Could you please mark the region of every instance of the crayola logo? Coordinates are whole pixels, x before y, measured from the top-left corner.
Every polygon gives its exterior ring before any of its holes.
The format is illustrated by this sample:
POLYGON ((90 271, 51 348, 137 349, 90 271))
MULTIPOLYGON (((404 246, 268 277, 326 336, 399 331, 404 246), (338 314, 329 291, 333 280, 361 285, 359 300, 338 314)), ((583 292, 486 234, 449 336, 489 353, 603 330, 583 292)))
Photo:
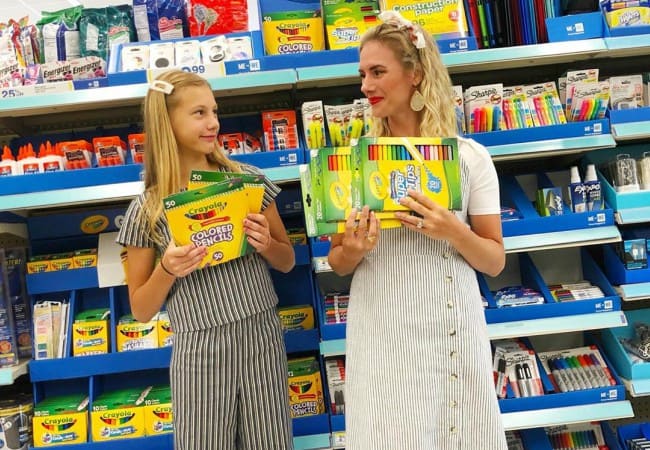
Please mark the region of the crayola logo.
POLYGON ((166 323, 160 326, 163 331, 171 333, 172 331, 171 325, 168 323, 166 323))
POLYGON ((335 208, 342 210, 346 208, 349 204, 348 200, 349 198, 349 191, 345 185, 338 181, 336 181, 331 184, 329 189, 330 197, 335 208))
POLYGON ((135 413, 128 411, 115 412, 117 413, 108 412, 100 416, 100 420, 108 425, 113 426, 123 425, 131 420, 135 415, 135 413))
POLYGON ((87 217, 83 220, 80 226, 82 232, 86 234, 95 234, 103 232, 107 228, 109 224, 109 220, 106 216, 100 215, 95 215, 87 217))
POLYGON ((152 411, 155 416, 163 420, 167 420, 171 419, 172 415, 172 409, 169 407, 157 407, 152 411))
POLYGON ((64 418, 62 419, 48 419, 44 420, 41 424, 46 430, 53 432, 61 432, 69 429, 76 424, 76 419, 68 418, 64 418))
POLYGON ((216 216, 216 214, 222 211, 227 207, 228 203, 219 201, 207 205, 196 208, 189 209, 185 216, 190 219, 195 220, 203 220, 211 218, 216 216))
POLYGON ((369 181, 369 187, 372 194, 376 198, 380 200, 384 199, 388 194, 388 185, 387 181, 385 177, 380 171, 375 171, 370 174, 369 181))
POLYGON ((92 327, 84 329, 76 329, 77 333, 83 336, 91 336, 95 335, 99 333, 103 330, 104 326, 95 326, 97 327, 92 327))
POLYGON ((131 329, 127 327, 124 328, 126 329, 121 329, 120 332, 123 336, 130 338, 141 338, 148 335, 149 334, 154 330, 154 326, 146 329, 131 329))
POLYGON ((291 391, 292 391, 297 394, 304 394, 308 392, 312 387, 312 382, 310 381, 306 381, 304 382, 292 383, 290 386, 291 391))

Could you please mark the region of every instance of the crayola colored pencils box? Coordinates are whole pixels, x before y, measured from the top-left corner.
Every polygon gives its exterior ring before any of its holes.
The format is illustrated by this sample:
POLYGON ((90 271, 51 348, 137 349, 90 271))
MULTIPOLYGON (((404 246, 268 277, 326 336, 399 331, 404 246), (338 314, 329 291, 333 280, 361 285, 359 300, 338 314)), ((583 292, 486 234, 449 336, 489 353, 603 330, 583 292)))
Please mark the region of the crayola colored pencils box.
POLYGON ((250 247, 243 229, 243 222, 248 212, 248 202, 241 178, 220 183, 209 184, 203 187, 174 194, 164 199, 164 212, 168 221, 171 233, 177 245, 181 246, 191 244, 207 247, 208 253, 201 263, 200 267, 223 263, 244 255, 248 252, 250 247))
POLYGON ((171 390, 169 386, 154 386, 149 392, 144 400, 145 434, 149 436, 173 432, 173 420, 172 407, 171 390))
POLYGON ((403 211, 408 209, 399 203, 400 198, 406 197, 408 188, 419 191, 438 204, 450 210, 460 210, 462 205, 460 178, 460 168, 457 138, 394 138, 390 137, 370 138, 362 137, 359 142, 356 150, 359 154, 361 170, 360 184, 355 187, 362 197, 362 204, 366 204, 374 211, 403 211))
POLYGON ((292 418, 321 414, 325 413, 325 409, 323 389, 318 361, 312 357, 288 360, 289 381, 289 393, 290 413, 292 418))
POLYGON ((200 188, 209 184, 222 182, 234 179, 241 179, 248 199, 249 212, 258 214, 261 210, 263 198, 265 190, 264 181, 264 175, 260 175, 240 173, 193 170, 190 175, 190 180, 187 186, 189 190, 200 188))
POLYGON ((94 442, 126 438, 132 438, 145 436, 143 401, 150 388, 146 389, 127 389, 105 393, 96 398, 93 403, 90 415, 91 425, 91 435, 94 442))
POLYGON ((110 310, 102 308, 88 310, 78 313, 72 326, 73 356, 100 354, 108 353, 109 347, 109 327, 108 318, 110 314, 110 310))
POLYGON ((48 397, 34 406, 34 416, 32 420, 34 447, 43 447, 56 446, 64 444, 87 443, 88 417, 87 410, 89 397, 82 395, 70 395, 66 396, 48 397))
POLYGON ((138 322, 131 314, 120 317, 117 327, 117 352, 158 348, 158 325, 155 319, 145 323, 138 322))
POLYGON ((296 306, 286 306, 278 308, 278 314, 280 318, 282 327, 284 331, 293 330, 308 330, 314 328, 314 313, 312 305, 298 305, 296 306))

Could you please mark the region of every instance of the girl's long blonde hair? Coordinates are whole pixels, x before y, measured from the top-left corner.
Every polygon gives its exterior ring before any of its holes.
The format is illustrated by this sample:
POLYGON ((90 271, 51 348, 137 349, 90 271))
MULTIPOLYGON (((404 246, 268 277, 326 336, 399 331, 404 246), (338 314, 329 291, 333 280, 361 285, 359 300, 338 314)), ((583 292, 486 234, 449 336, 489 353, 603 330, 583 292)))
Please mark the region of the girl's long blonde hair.
MULTIPOLYGON (((171 70, 160 75, 156 79, 170 84, 174 88, 169 94, 153 89, 149 89, 144 100, 143 109, 145 140, 144 172, 145 196, 144 210, 147 216, 151 232, 152 239, 157 243, 162 243, 162 238, 156 226, 163 212, 163 199, 185 187, 186 180, 181 180, 179 155, 176 140, 169 115, 172 110, 182 101, 184 88, 191 87, 210 86, 206 80, 195 74, 179 70, 171 70)), ((227 157, 216 140, 214 151, 208 155, 208 159, 231 172, 241 172, 240 165, 227 157)))
MULTIPOLYGON (((412 30, 396 22, 389 21, 381 24, 367 31, 361 38, 360 52, 368 42, 377 41, 391 49, 405 70, 420 72, 422 80, 417 88, 425 99, 424 109, 419 113, 420 120, 419 127, 420 136, 426 137, 441 136, 457 136, 455 108, 451 79, 446 68, 442 62, 437 46, 430 34, 414 23, 412 30), (421 31, 426 43, 425 48, 417 49, 413 41, 415 31, 421 31)), ((390 130, 386 118, 372 120, 373 124, 369 133, 372 136, 390 136, 390 130)))

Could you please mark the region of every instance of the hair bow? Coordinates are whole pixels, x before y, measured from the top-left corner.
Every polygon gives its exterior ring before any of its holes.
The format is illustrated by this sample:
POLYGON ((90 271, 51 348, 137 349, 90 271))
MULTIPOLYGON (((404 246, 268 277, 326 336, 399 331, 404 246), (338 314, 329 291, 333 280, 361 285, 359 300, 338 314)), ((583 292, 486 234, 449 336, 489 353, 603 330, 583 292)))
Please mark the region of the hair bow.
POLYGON ((397 26, 400 28, 406 28, 409 32, 411 36, 411 39, 417 49, 422 49, 426 47, 426 42, 422 30, 414 26, 412 22, 404 18, 399 12, 391 10, 387 10, 380 13, 378 16, 381 21, 385 23, 389 23, 397 26))

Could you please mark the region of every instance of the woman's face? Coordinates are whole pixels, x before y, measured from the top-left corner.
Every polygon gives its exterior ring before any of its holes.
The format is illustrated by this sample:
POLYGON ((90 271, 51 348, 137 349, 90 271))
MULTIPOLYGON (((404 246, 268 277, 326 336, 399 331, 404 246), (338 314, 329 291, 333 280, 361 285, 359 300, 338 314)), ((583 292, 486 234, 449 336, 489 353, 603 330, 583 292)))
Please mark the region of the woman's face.
POLYGON ((388 118, 402 114, 409 110, 409 101, 417 83, 414 71, 406 70, 390 48, 378 41, 370 41, 364 45, 360 53, 359 71, 361 79, 361 90, 368 99, 372 107, 373 116, 381 118, 388 118))

